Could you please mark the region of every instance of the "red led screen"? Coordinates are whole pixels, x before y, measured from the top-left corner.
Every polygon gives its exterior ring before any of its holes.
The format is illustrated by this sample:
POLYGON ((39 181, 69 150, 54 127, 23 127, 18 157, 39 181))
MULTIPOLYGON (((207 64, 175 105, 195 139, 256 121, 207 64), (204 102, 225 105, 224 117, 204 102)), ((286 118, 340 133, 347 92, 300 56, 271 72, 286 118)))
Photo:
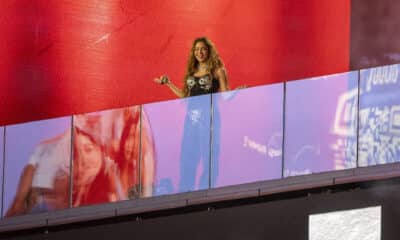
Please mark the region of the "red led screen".
POLYGON ((348 71, 349 62, 350 0, 323 1, 317 0, 282 1, 278 0, 254 0, 249 2, 225 0, 216 1, 210 0, 195 1, 173 0, 110 0, 106 1, 88 0, 75 1, 23 0, 3 0, 0 4, 0 29, 1 33, 0 54, 0 125, 121 107, 175 98, 173 94, 164 87, 154 83, 153 78, 165 73, 180 87, 182 84, 190 48, 194 37, 207 36, 213 41, 226 67, 231 88, 241 85, 252 86, 338 72, 348 71))

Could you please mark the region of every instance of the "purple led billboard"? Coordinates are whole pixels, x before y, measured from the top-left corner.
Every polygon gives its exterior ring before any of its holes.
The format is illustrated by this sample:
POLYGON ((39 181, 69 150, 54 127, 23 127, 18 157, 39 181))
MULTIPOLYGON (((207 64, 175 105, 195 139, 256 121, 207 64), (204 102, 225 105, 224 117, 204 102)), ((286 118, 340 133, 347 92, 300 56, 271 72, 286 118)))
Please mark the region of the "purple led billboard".
POLYGON ((3 216, 8 217, 23 214, 47 211, 66 208, 69 206, 69 192, 71 141, 71 117, 64 117, 55 119, 32 122, 24 124, 12 125, 6 127, 5 162, 4 166, 5 170, 4 183, 3 216))
POLYGON ((153 195, 160 195, 204 189, 209 188, 210 132, 211 95, 202 95, 204 96, 191 97, 177 100, 148 104, 143 106, 143 110, 148 119, 149 125, 153 134, 154 140, 156 164, 155 169, 155 183, 153 191, 153 195))
MULTIPOLYGON (((154 170, 153 168, 154 156, 152 153, 152 138, 151 133, 147 132, 148 129, 141 131, 140 127, 140 106, 130 107, 77 115, 74 116, 73 127, 74 131, 73 160, 73 179, 72 206, 76 207, 84 205, 103 203, 139 198, 141 194, 139 171, 140 165, 140 134, 147 136, 148 141, 142 145, 145 150, 143 153, 145 165, 141 166, 147 171, 146 180, 152 182, 154 170)), ((151 190, 141 188, 146 192, 151 190)), ((142 124, 146 127, 146 122, 142 124)))
POLYGON ((352 168, 356 166, 356 142, 358 87, 358 72, 347 73, 291 82, 287 83, 285 119, 284 173, 284 176, 290 176, 308 174, 320 172, 352 168))
POLYGON ((358 153, 359 166, 366 166, 380 164, 390 163, 399 161, 400 157, 400 100, 399 96, 400 90, 400 77, 399 75, 400 65, 387 66, 362 70, 360 72, 360 87, 359 134, 359 144, 358 153))
POLYGON ((283 84, 275 84, 266 86, 215 94, 214 93, 212 102, 213 112, 211 178, 211 186, 216 187, 239 184, 249 182, 281 178, 282 172, 282 146, 283 124, 283 84))

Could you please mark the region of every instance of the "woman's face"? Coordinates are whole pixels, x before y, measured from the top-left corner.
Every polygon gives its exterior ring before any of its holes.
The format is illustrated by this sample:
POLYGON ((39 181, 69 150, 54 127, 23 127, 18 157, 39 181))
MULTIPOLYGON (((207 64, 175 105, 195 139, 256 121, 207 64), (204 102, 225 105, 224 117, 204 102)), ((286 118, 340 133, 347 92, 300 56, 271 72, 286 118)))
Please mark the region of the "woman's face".
POLYGON ((128 136, 124 144, 124 156, 126 160, 132 160, 134 156, 134 152, 135 136, 135 129, 133 124, 130 128, 128 136))
POLYGON ((95 143, 87 136, 78 132, 76 135, 77 152, 78 151, 77 157, 74 162, 74 174, 75 180, 74 180, 77 185, 81 185, 90 184, 98 174, 101 168, 102 164, 102 154, 100 146, 95 143))
POLYGON ((199 63, 201 63, 205 62, 208 58, 209 54, 209 50, 207 46, 203 41, 200 41, 196 43, 194 49, 194 55, 196 59, 199 63))

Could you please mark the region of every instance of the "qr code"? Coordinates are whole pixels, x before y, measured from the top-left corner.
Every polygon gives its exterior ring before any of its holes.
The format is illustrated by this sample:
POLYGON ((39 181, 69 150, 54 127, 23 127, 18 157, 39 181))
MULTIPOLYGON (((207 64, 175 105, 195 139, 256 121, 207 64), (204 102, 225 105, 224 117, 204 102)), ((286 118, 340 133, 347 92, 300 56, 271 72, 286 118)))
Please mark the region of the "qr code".
POLYGON ((388 163, 396 162, 400 156, 400 105, 395 105, 391 106, 379 106, 360 109, 359 130, 359 155, 358 157, 360 166, 364 166, 388 163))

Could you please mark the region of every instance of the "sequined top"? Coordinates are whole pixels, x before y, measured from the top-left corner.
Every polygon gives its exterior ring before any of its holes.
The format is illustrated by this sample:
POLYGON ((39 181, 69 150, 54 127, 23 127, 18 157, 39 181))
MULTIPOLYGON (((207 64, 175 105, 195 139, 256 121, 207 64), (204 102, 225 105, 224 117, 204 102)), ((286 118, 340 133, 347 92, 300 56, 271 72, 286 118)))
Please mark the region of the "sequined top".
POLYGON ((218 80, 213 78, 214 77, 210 74, 206 74, 206 75, 198 77, 194 76, 189 76, 186 81, 189 93, 188 96, 197 96, 199 95, 213 93, 218 92, 219 88, 219 84, 218 80))

